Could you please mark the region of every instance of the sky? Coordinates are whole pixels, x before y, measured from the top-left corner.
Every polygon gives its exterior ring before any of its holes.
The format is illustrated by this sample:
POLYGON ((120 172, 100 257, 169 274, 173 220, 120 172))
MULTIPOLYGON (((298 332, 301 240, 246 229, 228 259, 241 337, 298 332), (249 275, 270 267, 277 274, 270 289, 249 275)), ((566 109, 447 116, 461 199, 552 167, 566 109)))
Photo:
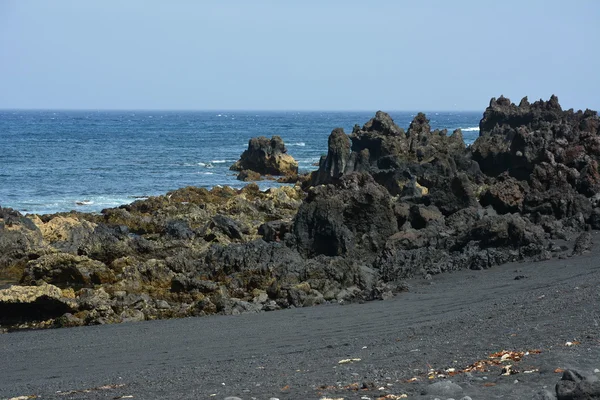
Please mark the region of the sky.
POLYGON ((563 108, 600 109, 600 1, 596 0, 362 0, 175 0, 171 1, 153 0, 0 0, 0 109, 131 109, 228 110, 466 110, 483 111, 492 97, 506 96, 516 103, 525 95, 531 100, 557 95, 563 108))

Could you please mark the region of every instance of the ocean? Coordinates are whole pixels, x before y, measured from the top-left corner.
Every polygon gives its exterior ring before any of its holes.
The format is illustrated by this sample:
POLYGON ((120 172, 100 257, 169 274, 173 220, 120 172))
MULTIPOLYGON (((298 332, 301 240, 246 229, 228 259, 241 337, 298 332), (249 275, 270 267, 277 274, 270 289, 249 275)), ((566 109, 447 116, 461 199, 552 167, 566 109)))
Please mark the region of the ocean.
MULTIPOLYGON (((313 170, 321 155, 327 154, 327 139, 332 129, 342 127, 350 134, 354 124, 364 125, 376 112, 276 112, 204 111, 200 112, 154 111, 14 111, 0 111, 0 206, 13 208, 24 213, 44 214, 74 210, 86 212, 98 212, 102 209, 132 202, 136 199, 159 194, 185 186, 212 187, 220 184, 238 188, 244 185, 229 168, 246 148, 250 137, 279 135, 283 138, 289 153, 298 161, 301 172, 313 170)), ((432 128, 462 129, 465 142, 469 144, 476 140, 481 112, 428 112, 432 128)), ((389 112, 396 124, 407 129, 416 112, 389 112)), ((258 183, 264 189, 277 184, 271 181, 258 183)))

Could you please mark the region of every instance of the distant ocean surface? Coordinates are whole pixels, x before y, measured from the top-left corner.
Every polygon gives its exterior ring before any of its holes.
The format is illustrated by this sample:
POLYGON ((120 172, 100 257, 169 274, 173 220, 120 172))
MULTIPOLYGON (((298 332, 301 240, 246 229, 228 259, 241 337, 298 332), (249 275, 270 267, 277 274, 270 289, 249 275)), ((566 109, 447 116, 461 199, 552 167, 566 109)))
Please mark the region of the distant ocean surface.
MULTIPOLYGON (((239 188, 246 184, 235 179, 236 174, 228 169, 246 148, 250 137, 280 135, 286 144, 288 151, 299 163, 301 172, 313 170, 321 155, 327 153, 327 139, 333 128, 343 127, 348 135, 355 124, 362 125, 374 116, 374 112, 205 112, 113 111, 0 111, 0 206, 13 208, 25 213, 45 214, 73 210, 91 212, 132 202, 138 198, 162 194, 185 186, 212 187, 220 184, 239 188)), ((462 129, 466 144, 472 143, 479 134, 478 127, 482 112, 428 112, 432 128, 462 129)), ((399 126, 407 129, 415 114, 410 112, 390 112, 391 116, 399 126)), ((258 184, 264 189, 276 184, 267 180, 258 184)))

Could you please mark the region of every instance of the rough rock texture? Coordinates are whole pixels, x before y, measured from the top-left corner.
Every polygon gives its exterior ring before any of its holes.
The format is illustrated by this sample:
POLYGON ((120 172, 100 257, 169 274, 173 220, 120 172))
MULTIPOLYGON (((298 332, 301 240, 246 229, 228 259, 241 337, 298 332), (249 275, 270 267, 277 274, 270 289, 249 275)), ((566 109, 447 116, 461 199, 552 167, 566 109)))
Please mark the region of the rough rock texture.
MULTIPOLYGON (((253 183, 238 191, 227 187, 209 190, 189 187, 94 214, 70 213, 26 217, 10 209, 0 209, 0 281, 40 287, 50 284, 62 288, 62 298, 52 297, 54 304, 68 298, 68 307, 57 306, 42 312, 30 311, 41 303, 30 302, 27 311, 13 302, 2 302, 3 312, 14 317, 0 321, 5 328, 88 325, 215 314, 232 314, 267 311, 333 302, 361 301, 388 298, 405 288, 403 279, 462 269, 483 269, 511 261, 563 258, 588 251, 592 243, 591 229, 600 229, 600 120, 594 111, 563 111, 555 98, 530 104, 525 98, 518 107, 503 97, 492 100, 480 123, 480 136, 470 148, 464 146, 461 132, 432 131, 425 114, 417 114, 406 131, 396 125, 389 115, 380 111, 362 127, 356 126, 350 136, 335 128, 329 138, 327 155, 320 160, 319 169, 294 187, 287 186, 263 192, 253 183)), ((254 138, 235 168, 266 174, 297 173, 297 166, 287 155, 281 139, 254 138)))
POLYGON ((28 260, 30 255, 37 249, 41 248, 43 244, 43 235, 34 222, 14 210, 0 207, 0 279, 18 280, 23 267, 28 260))
POLYGON ((259 181, 263 180, 263 176, 259 173, 251 170, 245 169, 244 169, 237 175, 237 179, 243 181, 259 181))
POLYGON ((538 183, 542 185, 569 184, 585 192, 586 188, 596 189, 598 170, 593 168, 593 161, 597 161, 600 151, 600 138, 598 134, 600 123, 596 112, 588 110, 584 112, 563 111, 554 95, 548 102, 540 101, 530 104, 526 97, 517 106, 502 96, 497 99, 492 99, 480 123, 480 137, 473 146, 473 159, 479 163, 482 171, 489 175, 497 176, 505 171, 520 180, 540 180, 537 176, 532 176, 537 165, 542 170, 563 171, 552 178, 542 179, 538 183), (582 181, 581 172, 586 169, 586 183, 582 181), (574 179, 571 183, 569 174, 574 179), (574 170, 580 173, 574 175, 574 170))
POLYGON ((362 128, 355 126, 351 135, 345 138, 343 130, 337 129, 332 132, 329 141, 329 149, 327 157, 320 162, 319 170, 312 174, 312 185, 333 183, 343 175, 355 172, 366 172, 370 174, 393 195, 412 196, 419 196, 428 192, 430 187, 441 183, 454 176, 461 170, 471 173, 478 173, 478 167, 465 157, 465 145, 459 130, 448 136, 446 131, 430 130, 429 123, 424 114, 419 113, 415 118, 406 132, 397 126, 388 114, 378 110, 375 117, 365 124, 362 128), (351 139, 351 152, 348 152, 348 139, 351 139))
POLYGON ((318 171, 312 176, 313 184, 323 184, 335 182, 343 175, 347 168, 351 153, 350 149, 351 147, 350 140, 342 128, 336 128, 331 133, 328 140, 328 151, 327 156, 321 158, 318 171))
POLYGON ((289 155, 282 139, 278 136, 273 136, 271 139, 262 136, 254 138, 251 138, 248 145, 248 149, 243 152, 240 159, 230 167, 231 170, 243 172, 237 178, 241 180, 254 180, 257 176, 245 170, 252 171, 261 175, 297 175, 298 171, 298 163, 289 155))
POLYGON ((41 281, 61 287, 79 287, 90 286, 97 284, 111 283, 115 281, 114 273, 102 262, 90 259, 84 256, 75 256, 70 254, 58 253, 43 256, 35 260, 28 262, 21 280, 22 284, 30 285, 41 281))
POLYGON ((556 385, 557 400, 589 400, 600 399, 600 380, 595 377, 589 378, 574 370, 567 370, 563 372, 562 378, 556 385))
POLYGON ((76 306, 73 300, 64 296, 62 291, 58 287, 51 285, 43 285, 39 286, 12 286, 6 289, 0 290, 0 324, 4 325, 17 323, 30 320, 42 320, 59 317, 66 313, 73 311, 76 306))
POLYGON ((386 239, 397 231, 397 222, 395 217, 390 194, 367 174, 353 173, 344 177, 337 186, 330 185, 312 188, 303 204, 300 208, 296 217, 293 230, 298 242, 298 247, 301 253, 309 257, 322 254, 332 256, 350 255, 364 250, 365 255, 376 253, 383 245, 386 239))

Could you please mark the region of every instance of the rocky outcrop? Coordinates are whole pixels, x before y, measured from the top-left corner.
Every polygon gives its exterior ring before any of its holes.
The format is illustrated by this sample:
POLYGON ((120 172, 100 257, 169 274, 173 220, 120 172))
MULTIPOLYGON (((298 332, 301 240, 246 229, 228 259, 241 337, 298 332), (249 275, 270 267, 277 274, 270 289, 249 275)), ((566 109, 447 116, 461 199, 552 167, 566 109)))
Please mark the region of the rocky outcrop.
POLYGON ((91 235, 94 231, 96 224, 85 220, 81 220, 73 216, 67 216, 60 215, 44 220, 36 216, 31 217, 32 220, 40 230, 43 236, 45 242, 55 248, 68 253, 76 254, 78 249, 91 235))
POLYGON ((354 255, 358 253, 366 256, 378 251, 388 237, 395 233, 398 229, 390 194, 369 175, 362 173, 353 173, 343 177, 337 185, 319 186, 310 190, 305 202, 300 208, 295 219, 293 230, 301 253, 309 257, 321 254, 331 256, 354 255))
MULTIPOLYGON (((218 288, 224 285, 221 295, 228 299, 235 295, 252 300, 254 294, 234 292, 231 285, 234 281, 206 262, 209 250, 215 245, 228 249, 230 244, 251 242, 268 234, 258 229, 263 225, 278 221, 289 226, 305 194, 298 188, 284 187, 260 191, 256 185, 251 184, 240 190, 225 188, 185 188, 117 208, 104 210, 99 215, 75 213, 39 216, 23 216, 15 211, 3 209, 5 213, 0 222, 9 227, 10 236, 6 235, 6 271, 11 271, 10 277, 0 276, 3 280, 33 288, 51 284, 71 294, 70 308, 60 315, 28 312, 18 319, 3 320, 0 324, 10 328, 29 327, 70 326, 197 315, 200 311, 193 305, 208 293, 193 291, 194 284, 176 285, 177 279, 189 278, 195 283, 201 276, 218 288)), ((22 314, 22 306, 15 303, 6 303, 3 310, 10 315, 22 314)), ((256 306, 261 310, 278 308, 265 301, 256 306)), ((278 233, 273 233, 272 241, 282 241, 277 236, 286 232, 278 227, 278 233)))
MULTIPOLYGON (((10 275, 12 284, 20 279, 25 297, 27 301, 0 301, 0 325, 10 328, 87 325, 190 316, 270 311, 284 308, 389 298, 404 288, 403 279, 461 269, 483 269, 507 262, 571 256, 589 251, 593 241, 592 229, 600 229, 600 144, 599 120, 595 112, 563 111, 554 96, 547 102, 513 104, 503 97, 491 102, 482 119, 480 138, 466 149, 460 131, 432 130, 425 114, 417 114, 406 131, 396 125, 389 115, 382 112, 347 136, 342 129, 334 129, 329 138, 327 155, 320 160, 319 169, 303 182, 306 193, 297 185, 261 191, 255 183, 240 190, 224 187, 210 190, 188 187, 95 214, 70 213, 41 216, 23 216, 11 210, 0 209, 0 279, 10 275), (2 312, 12 317, 1 319, 2 312)), ((286 151, 281 140, 253 139, 237 166, 261 170, 262 174, 295 170, 279 164, 286 151)))
POLYGON ((25 264, 36 250, 40 250, 43 246, 43 237, 42 233, 32 220, 23 216, 15 210, 0 207, 0 279, 12 281, 18 280, 25 264))
POLYGON ((516 212, 521 212, 523 208, 523 204, 525 193, 528 189, 527 184, 519 181, 512 177, 502 174, 494 184, 484 189, 480 197, 480 203, 484 206, 491 206, 502 214, 516 212))
MULTIPOLYGON (((466 149, 459 129, 449 136, 445 131, 432 131, 425 114, 417 114, 406 132, 397 126, 387 114, 380 112, 361 128, 357 125, 349 137, 338 129, 331 134, 329 152, 312 176, 313 191, 320 194, 318 210, 328 210, 327 217, 342 221, 331 209, 340 195, 343 204, 349 204, 340 182, 358 171, 368 174, 388 192, 388 199, 395 214, 398 232, 392 232, 383 246, 375 246, 380 250, 373 264, 384 280, 401 279, 421 272, 436 273, 457 268, 487 268, 496 264, 526 258, 548 258, 548 240, 571 237, 589 224, 598 225, 600 213, 592 194, 597 192, 598 161, 593 149, 598 138, 598 118, 594 112, 563 112, 553 96, 548 102, 539 101, 531 105, 524 99, 518 107, 505 98, 492 101, 481 122, 481 136, 470 149, 466 149), (346 152, 348 140, 352 142, 350 153, 346 152), (319 189, 318 185, 328 185, 326 189, 319 189), (561 146, 566 144, 567 151, 562 151, 561 146)), ((323 240, 325 248, 337 254, 344 254, 335 243, 352 243, 343 223, 334 224, 321 222, 321 228, 335 237, 334 241, 323 240)), ((299 238, 311 230, 303 226, 296 234, 299 238)), ((296 221, 306 221, 302 207, 296 221)), ((313 199, 309 193, 307 204, 313 199)))
POLYGON ((518 106, 503 97, 492 99, 480 123, 480 136, 474 144, 472 150, 473 157, 493 184, 485 191, 482 201, 495 207, 501 212, 522 212, 539 221, 572 219, 566 224, 573 225, 573 218, 581 220, 585 223, 593 223, 592 215, 596 206, 593 196, 600 190, 600 174, 597 169, 600 158, 600 119, 595 111, 563 111, 556 97, 552 96, 547 103, 541 100, 530 104, 525 97, 518 106))
POLYGON ((328 140, 328 151, 327 155, 322 157, 319 163, 319 170, 312 175, 313 185, 332 183, 337 181, 346 171, 351 153, 351 146, 349 137, 347 136, 342 128, 336 128, 331 133, 328 140))
POLYGON ((482 171, 488 175, 495 176, 505 172, 519 180, 534 181, 541 185, 566 183, 583 191, 591 184, 592 190, 596 189, 596 175, 592 164, 600 155, 600 139, 599 135, 600 121, 596 112, 590 110, 574 112, 573 110, 563 111, 555 95, 546 102, 541 100, 530 104, 525 96, 517 107, 509 99, 502 97, 492 99, 480 123, 480 136, 473 146, 473 159, 478 162, 482 171), (539 174, 544 171, 550 171, 558 180, 551 182, 549 178, 539 174), (589 176, 587 184, 582 182, 581 176, 584 169, 589 176), (535 174, 536 166, 540 171, 535 174))
POLYGON ((114 283, 115 279, 114 274, 106 265, 99 261, 90 259, 84 256, 76 256, 64 253, 57 253, 43 256, 35 260, 29 261, 20 282, 27 285, 43 283, 52 284, 63 288, 72 287, 88 287, 98 284, 114 283))
POLYGON ((388 114, 378 110, 375 117, 365 124, 362 128, 355 126, 351 135, 347 136, 341 129, 335 129, 329 137, 329 149, 327 157, 321 159, 318 170, 312 174, 311 185, 316 186, 322 184, 334 183, 344 175, 354 172, 367 172, 393 195, 418 196, 428 192, 434 186, 439 185, 452 178, 461 170, 471 174, 478 174, 478 168, 468 159, 460 129, 448 136, 447 131, 431 130, 427 118, 421 112, 415 117, 407 131, 397 126, 388 114))
POLYGON ((575 370, 565 370, 561 379, 556 385, 555 389, 558 400, 585 400, 600 399, 600 380, 595 376, 588 377, 575 370))
POLYGON ((271 139, 262 136, 254 138, 251 138, 248 145, 248 149, 243 152, 240 159, 230 167, 231 170, 243 172, 237 178, 241 180, 250 180, 257 177, 252 172, 262 175, 280 175, 289 176, 298 174, 298 163, 289 155, 282 139, 278 136, 273 136, 271 139))
POLYGON ((237 179, 243 181, 247 182, 250 181, 259 181, 263 180, 263 176, 259 173, 251 170, 245 169, 244 169, 237 175, 237 179))
POLYGON ((56 318, 73 311, 77 307, 74 301, 68 297, 64 296, 62 290, 55 286, 46 284, 39 286, 12 286, 6 289, 0 290, 0 325, 7 325, 16 324, 33 320, 42 321, 53 318, 56 318))

